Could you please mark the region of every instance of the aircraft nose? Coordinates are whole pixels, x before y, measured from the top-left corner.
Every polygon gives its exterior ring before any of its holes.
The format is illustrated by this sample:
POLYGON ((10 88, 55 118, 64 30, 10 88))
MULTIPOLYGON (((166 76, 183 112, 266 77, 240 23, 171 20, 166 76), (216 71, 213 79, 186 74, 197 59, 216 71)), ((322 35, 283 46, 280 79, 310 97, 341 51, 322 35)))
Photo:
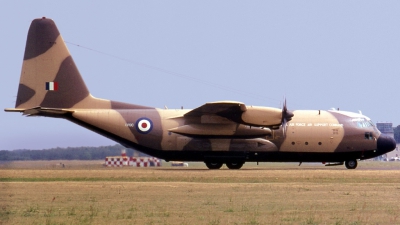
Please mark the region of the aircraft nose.
POLYGON ((384 153, 389 152, 395 149, 396 148, 396 144, 395 139, 387 135, 383 134, 381 134, 377 140, 377 150, 383 154, 384 153))

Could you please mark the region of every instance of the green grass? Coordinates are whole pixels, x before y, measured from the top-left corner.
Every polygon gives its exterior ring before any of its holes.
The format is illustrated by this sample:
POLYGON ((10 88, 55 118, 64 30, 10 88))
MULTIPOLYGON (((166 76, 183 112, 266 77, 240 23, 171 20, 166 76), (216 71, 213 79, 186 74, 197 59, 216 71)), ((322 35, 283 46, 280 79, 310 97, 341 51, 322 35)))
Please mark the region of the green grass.
POLYGON ((242 170, 208 170, 203 166, 184 168, 108 168, 97 166, 87 169, 77 164, 68 168, 36 168, 32 169, 8 168, 0 169, 0 224, 108 224, 112 223, 125 224, 399 224, 400 170, 396 170, 398 164, 387 164, 368 162, 362 162, 357 170, 348 170, 339 167, 333 168, 314 164, 300 167, 292 164, 267 164, 260 167, 246 167, 242 170))

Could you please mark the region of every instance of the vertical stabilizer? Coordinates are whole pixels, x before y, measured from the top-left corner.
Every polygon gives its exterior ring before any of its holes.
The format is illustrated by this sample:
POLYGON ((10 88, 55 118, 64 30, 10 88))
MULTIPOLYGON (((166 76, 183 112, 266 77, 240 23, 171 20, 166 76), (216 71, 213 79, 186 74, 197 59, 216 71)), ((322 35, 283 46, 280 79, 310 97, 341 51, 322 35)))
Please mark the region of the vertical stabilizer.
POLYGON ((15 108, 20 109, 26 109, 35 107, 62 108, 71 108, 86 98, 91 98, 90 94, 70 54, 53 20, 44 17, 42 18, 33 20, 29 29, 22 68, 15 108))

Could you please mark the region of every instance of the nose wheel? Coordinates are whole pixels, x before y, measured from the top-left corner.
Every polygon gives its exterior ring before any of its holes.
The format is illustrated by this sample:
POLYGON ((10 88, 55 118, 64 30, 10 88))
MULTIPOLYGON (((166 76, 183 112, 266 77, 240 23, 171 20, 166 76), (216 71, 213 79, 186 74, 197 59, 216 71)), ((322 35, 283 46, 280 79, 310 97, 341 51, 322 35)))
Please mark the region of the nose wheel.
POLYGON ((347 169, 355 169, 357 166, 358 165, 357 160, 347 160, 346 162, 345 160, 345 165, 347 169))

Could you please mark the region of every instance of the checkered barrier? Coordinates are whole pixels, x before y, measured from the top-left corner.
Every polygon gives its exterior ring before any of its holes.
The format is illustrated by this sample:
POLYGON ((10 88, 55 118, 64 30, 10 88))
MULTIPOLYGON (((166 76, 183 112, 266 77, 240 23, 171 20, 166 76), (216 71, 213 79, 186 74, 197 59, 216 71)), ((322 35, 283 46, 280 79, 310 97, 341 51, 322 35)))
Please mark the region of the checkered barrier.
POLYGON ((105 165, 108 167, 119 167, 126 166, 128 165, 129 157, 123 156, 116 156, 112 157, 106 157, 105 160, 105 165))
POLYGON ((112 157, 106 157, 105 160, 105 165, 108 167, 120 167, 124 166, 143 167, 160 167, 161 165, 161 160, 157 158, 153 157, 136 157, 118 156, 114 156, 112 157))
POLYGON ((129 160, 129 166, 140 167, 159 167, 161 166, 161 162, 160 159, 153 157, 130 157, 129 160))

